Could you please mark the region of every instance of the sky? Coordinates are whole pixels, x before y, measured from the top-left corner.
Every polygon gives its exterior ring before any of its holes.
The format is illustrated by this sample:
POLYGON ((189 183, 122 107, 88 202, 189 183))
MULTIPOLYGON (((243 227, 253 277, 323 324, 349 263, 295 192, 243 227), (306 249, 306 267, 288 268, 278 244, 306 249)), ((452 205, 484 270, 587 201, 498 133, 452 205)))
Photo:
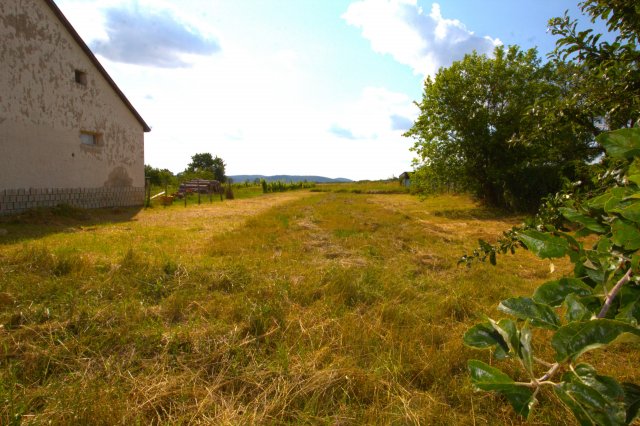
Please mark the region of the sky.
POLYGON ((542 57, 554 48, 555 38, 547 32, 547 20, 566 11, 585 22, 574 1, 560 0, 355 0, 54 0, 153 131, 145 134, 145 163, 177 173, 185 169, 193 154, 208 152, 225 160, 227 174, 312 175, 358 180, 391 178, 411 169, 413 141, 401 135, 411 127, 419 112, 414 102, 421 100, 424 79, 474 50, 490 55, 496 46, 516 44, 526 49, 537 47, 542 57))

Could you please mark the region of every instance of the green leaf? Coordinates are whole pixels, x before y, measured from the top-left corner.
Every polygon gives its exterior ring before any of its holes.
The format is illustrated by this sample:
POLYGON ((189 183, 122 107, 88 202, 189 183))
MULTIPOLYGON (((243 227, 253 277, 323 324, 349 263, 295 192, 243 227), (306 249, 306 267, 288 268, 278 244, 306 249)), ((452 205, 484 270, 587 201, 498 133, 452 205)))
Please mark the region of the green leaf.
POLYGON ((622 385, 624 392, 625 397, 626 415, 626 423, 631 424, 635 419, 639 417, 640 409, 640 386, 636 385, 632 383, 623 383, 622 385))
POLYGON ((620 308, 615 318, 617 320, 625 322, 635 326, 637 326, 640 321, 640 301, 634 301, 620 308))
POLYGON ((612 232, 612 239, 615 244, 628 250, 637 250, 640 246, 640 231, 638 227, 619 219, 617 219, 612 222, 611 228, 612 232))
POLYGON ((501 371, 478 360, 471 360, 467 362, 470 371, 472 384, 478 389, 488 391, 495 391, 501 394, 507 399, 518 414, 528 417, 531 408, 536 400, 533 397, 533 391, 529 388, 517 385, 510 377, 501 371))
POLYGON ((604 147, 608 155, 614 158, 632 158, 640 155, 640 129, 636 128, 628 128, 600 134, 596 139, 598 143, 604 147))
POLYGON ((636 158, 632 163, 629 168, 627 174, 627 179, 637 185, 640 185, 640 159, 636 158))
POLYGON ((624 396, 624 392, 622 387, 613 377, 598 375, 595 369, 591 365, 584 363, 580 363, 575 366, 572 372, 565 373, 563 380, 568 381, 581 382, 591 387, 596 390, 606 398, 612 401, 620 401, 624 396))
POLYGON ((582 425, 621 425, 625 423, 626 412, 625 408, 623 387, 614 379, 610 377, 597 375, 593 367, 587 364, 578 364, 573 370, 563 375, 563 382, 554 387, 556 394, 572 411, 582 425))
POLYGON ((630 303, 640 301, 640 286, 636 285, 626 285, 620 290, 619 295, 619 301, 621 306, 624 306, 630 303))
POLYGON ((577 364, 573 370, 564 374, 562 378, 564 382, 557 385, 555 389, 557 394, 571 409, 582 424, 611 425, 620 425, 625 423, 626 413, 624 400, 625 396, 623 387, 612 377, 598 375, 594 368, 588 364, 577 364))
POLYGON ((609 191, 605 192, 605 193, 590 199, 585 203, 589 208, 595 210, 604 210, 605 205, 614 195, 609 191))
POLYGON ((565 317, 568 322, 581 321, 589 320, 595 314, 585 306, 579 298, 574 294, 570 294, 565 298, 565 302, 564 302, 566 309, 565 317))
POLYGON ((500 345, 507 351, 509 350, 508 346, 500 334, 494 328, 490 323, 482 323, 476 325, 468 330, 464 335, 463 340, 466 345, 475 348, 482 349, 489 348, 500 345))
POLYGON ((574 293, 581 296, 591 295, 592 289, 581 280, 576 278, 562 278, 562 279, 545 283, 536 289, 533 295, 533 300, 539 303, 545 304, 554 307, 560 306, 567 295, 574 293))
POLYGON ((556 361, 562 362, 570 358, 574 360, 583 353, 590 350, 605 346, 617 340, 629 337, 637 340, 640 335, 640 329, 623 322, 609 319, 595 319, 590 321, 574 322, 560 328, 556 332, 551 340, 551 344, 556 352, 556 361))
POLYGON ((494 351, 493 354, 494 359, 499 360, 505 360, 511 358, 511 356, 509 353, 509 349, 504 347, 500 345, 499 345, 497 346, 496 346, 494 351))
POLYGON ((610 239, 605 237, 601 237, 598 242, 596 246, 597 253, 601 259, 603 254, 605 258, 607 258, 611 256, 610 252, 613 248, 613 244, 611 240, 610 239))
POLYGON ((527 230, 517 234, 520 241, 531 251, 537 256, 543 259, 548 258, 557 258, 565 256, 569 251, 569 244, 567 240, 563 238, 557 237, 541 232, 534 230, 527 230))
POLYGON ((594 265, 591 265, 591 267, 588 267, 588 265, 584 265, 587 266, 586 271, 587 276, 591 279, 594 283, 602 285, 606 282, 606 271, 600 268, 596 269, 594 265))
POLYGON ((531 377, 535 376, 534 375, 533 370, 533 360, 532 339, 532 335, 531 330, 529 327, 528 322, 526 322, 520 331, 520 358, 522 359, 523 365, 531 377))
POLYGON ((570 384, 561 383, 554 386, 554 392, 559 399, 570 409, 574 416, 581 426, 598 426, 590 417, 580 403, 575 397, 568 387, 574 387, 570 384))
POLYGON ((638 250, 640 247, 640 230, 635 226, 629 224, 617 218, 611 225, 611 232, 613 233, 612 237, 614 244, 627 250, 638 250))
POLYGON ((631 265, 633 269, 634 273, 636 273, 637 274, 640 269, 640 255, 636 254, 633 254, 631 258, 631 265))
POLYGON ((611 196, 605 202, 603 207, 606 213, 620 213, 626 208, 634 203, 634 199, 630 198, 638 192, 630 187, 615 187, 610 189, 611 190, 607 193, 611 196))
POLYGON ((533 326, 554 330, 560 326, 560 320, 554 310, 547 305, 535 302, 532 298, 517 297, 505 300, 499 304, 498 309, 504 312, 514 316, 520 319, 529 320, 533 326))
POLYGON ((478 324, 468 330, 464 335, 463 340, 466 345, 478 349, 495 348, 494 357, 501 360, 508 358, 517 353, 519 345, 518 343, 519 335, 514 322, 508 319, 504 319, 498 322, 489 319, 490 322, 478 324))
POLYGON ((617 210, 623 217, 627 219, 636 223, 640 223, 640 201, 636 201, 617 210))
POLYGON ((492 251, 493 249, 493 248, 490 244, 485 241, 481 239, 478 239, 478 242, 480 247, 483 251, 487 253, 492 251))
POLYGON ((592 217, 581 214, 575 210, 570 208, 559 208, 559 210, 566 219, 572 222, 577 223, 594 232, 599 233, 604 233, 608 230, 603 226, 595 219, 592 217))
POLYGON ((478 360, 469 360, 468 365, 470 372, 473 385, 479 389, 484 390, 492 390, 501 389, 501 385, 510 385, 516 383, 506 374, 498 369, 478 360))
POLYGON ((489 318, 490 323, 496 332, 498 332, 506 343, 508 347, 509 354, 513 355, 517 355, 519 352, 519 334, 516 325, 514 321, 510 319, 501 319, 498 323, 489 318))

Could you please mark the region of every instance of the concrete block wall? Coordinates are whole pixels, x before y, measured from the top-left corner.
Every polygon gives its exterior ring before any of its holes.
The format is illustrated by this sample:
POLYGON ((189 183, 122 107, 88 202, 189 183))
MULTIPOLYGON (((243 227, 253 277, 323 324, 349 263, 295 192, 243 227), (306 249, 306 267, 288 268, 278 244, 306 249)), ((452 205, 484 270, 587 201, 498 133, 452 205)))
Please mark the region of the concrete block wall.
POLYGON ((144 202, 145 192, 144 188, 132 187, 116 188, 102 187, 100 188, 37 188, 0 190, 0 215, 13 214, 40 207, 53 207, 64 204, 82 208, 95 208, 129 206, 142 206, 144 202))

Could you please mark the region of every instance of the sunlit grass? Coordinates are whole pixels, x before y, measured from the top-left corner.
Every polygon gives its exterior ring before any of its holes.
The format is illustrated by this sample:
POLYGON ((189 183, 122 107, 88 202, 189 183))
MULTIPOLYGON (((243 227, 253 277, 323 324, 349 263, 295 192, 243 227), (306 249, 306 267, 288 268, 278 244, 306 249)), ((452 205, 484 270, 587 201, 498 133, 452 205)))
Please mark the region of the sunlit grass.
MULTIPOLYGON (((471 391, 465 364, 471 356, 489 361, 488 355, 465 348, 460 339, 465 330, 485 314, 498 316, 495 307, 500 298, 529 294, 536 285, 567 270, 560 262, 552 275, 548 261, 539 261, 527 253, 501 258, 497 267, 482 265, 469 269, 456 266, 457 257, 475 247, 478 238, 495 239, 501 231, 522 220, 482 208, 463 196, 444 196, 421 201, 411 196, 298 191, 210 204, 153 208, 139 212, 124 210, 33 214, 0 222, 8 234, 0 237, 0 405, 0 423, 109 424, 508 424, 522 421, 496 396, 471 391)), ((638 355, 620 350, 617 375, 637 382, 638 355)), ((533 417, 533 423, 567 423, 563 409, 544 408, 533 417)))
POLYGON ((327 183, 317 184, 316 188, 312 189, 312 192, 328 192, 341 193, 364 194, 402 194, 409 193, 409 188, 402 186, 398 180, 390 180, 386 181, 363 181, 344 183, 327 183))

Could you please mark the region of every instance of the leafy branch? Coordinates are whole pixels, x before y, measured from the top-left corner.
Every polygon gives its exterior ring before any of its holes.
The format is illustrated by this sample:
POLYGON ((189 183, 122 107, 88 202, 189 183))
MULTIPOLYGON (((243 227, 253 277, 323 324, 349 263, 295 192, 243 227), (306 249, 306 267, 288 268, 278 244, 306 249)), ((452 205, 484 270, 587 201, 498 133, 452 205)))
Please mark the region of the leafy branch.
POLYGON ((536 289, 531 297, 516 297, 501 301, 497 308, 515 319, 488 320, 474 326, 465 333, 464 342, 470 347, 492 350, 494 360, 515 360, 528 379, 517 381, 497 368, 478 360, 469 360, 468 365, 473 385, 480 390, 497 392, 505 397, 519 414, 528 417, 535 404, 541 387, 550 386, 558 400, 568 407, 581 425, 619 425, 632 423, 638 417, 640 406, 640 387, 630 383, 620 383, 612 377, 599 375, 593 366, 577 361, 585 352, 605 348, 622 339, 640 339, 640 253, 640 127, 601 134, 597 140, 612 158, 626 161, 628 166, 615 184, 587 194, 555 197, 547 206, 550 211, 538 216, 538 222, 510 230, 493 246, 483 242, 473 254, 462 258, 460 262, 468 264, 488 259, 494 265, 497 253, 513 252, 521 246, 543 259, 568 257, 574 266, 573 276, 547 282, 536 289), (536 328, 552 331, 549 342, 555 353, 555 359, 550 362, 535 356, 532 342, 536 328), (541 364, 546 371, 535 374, 541 364))

